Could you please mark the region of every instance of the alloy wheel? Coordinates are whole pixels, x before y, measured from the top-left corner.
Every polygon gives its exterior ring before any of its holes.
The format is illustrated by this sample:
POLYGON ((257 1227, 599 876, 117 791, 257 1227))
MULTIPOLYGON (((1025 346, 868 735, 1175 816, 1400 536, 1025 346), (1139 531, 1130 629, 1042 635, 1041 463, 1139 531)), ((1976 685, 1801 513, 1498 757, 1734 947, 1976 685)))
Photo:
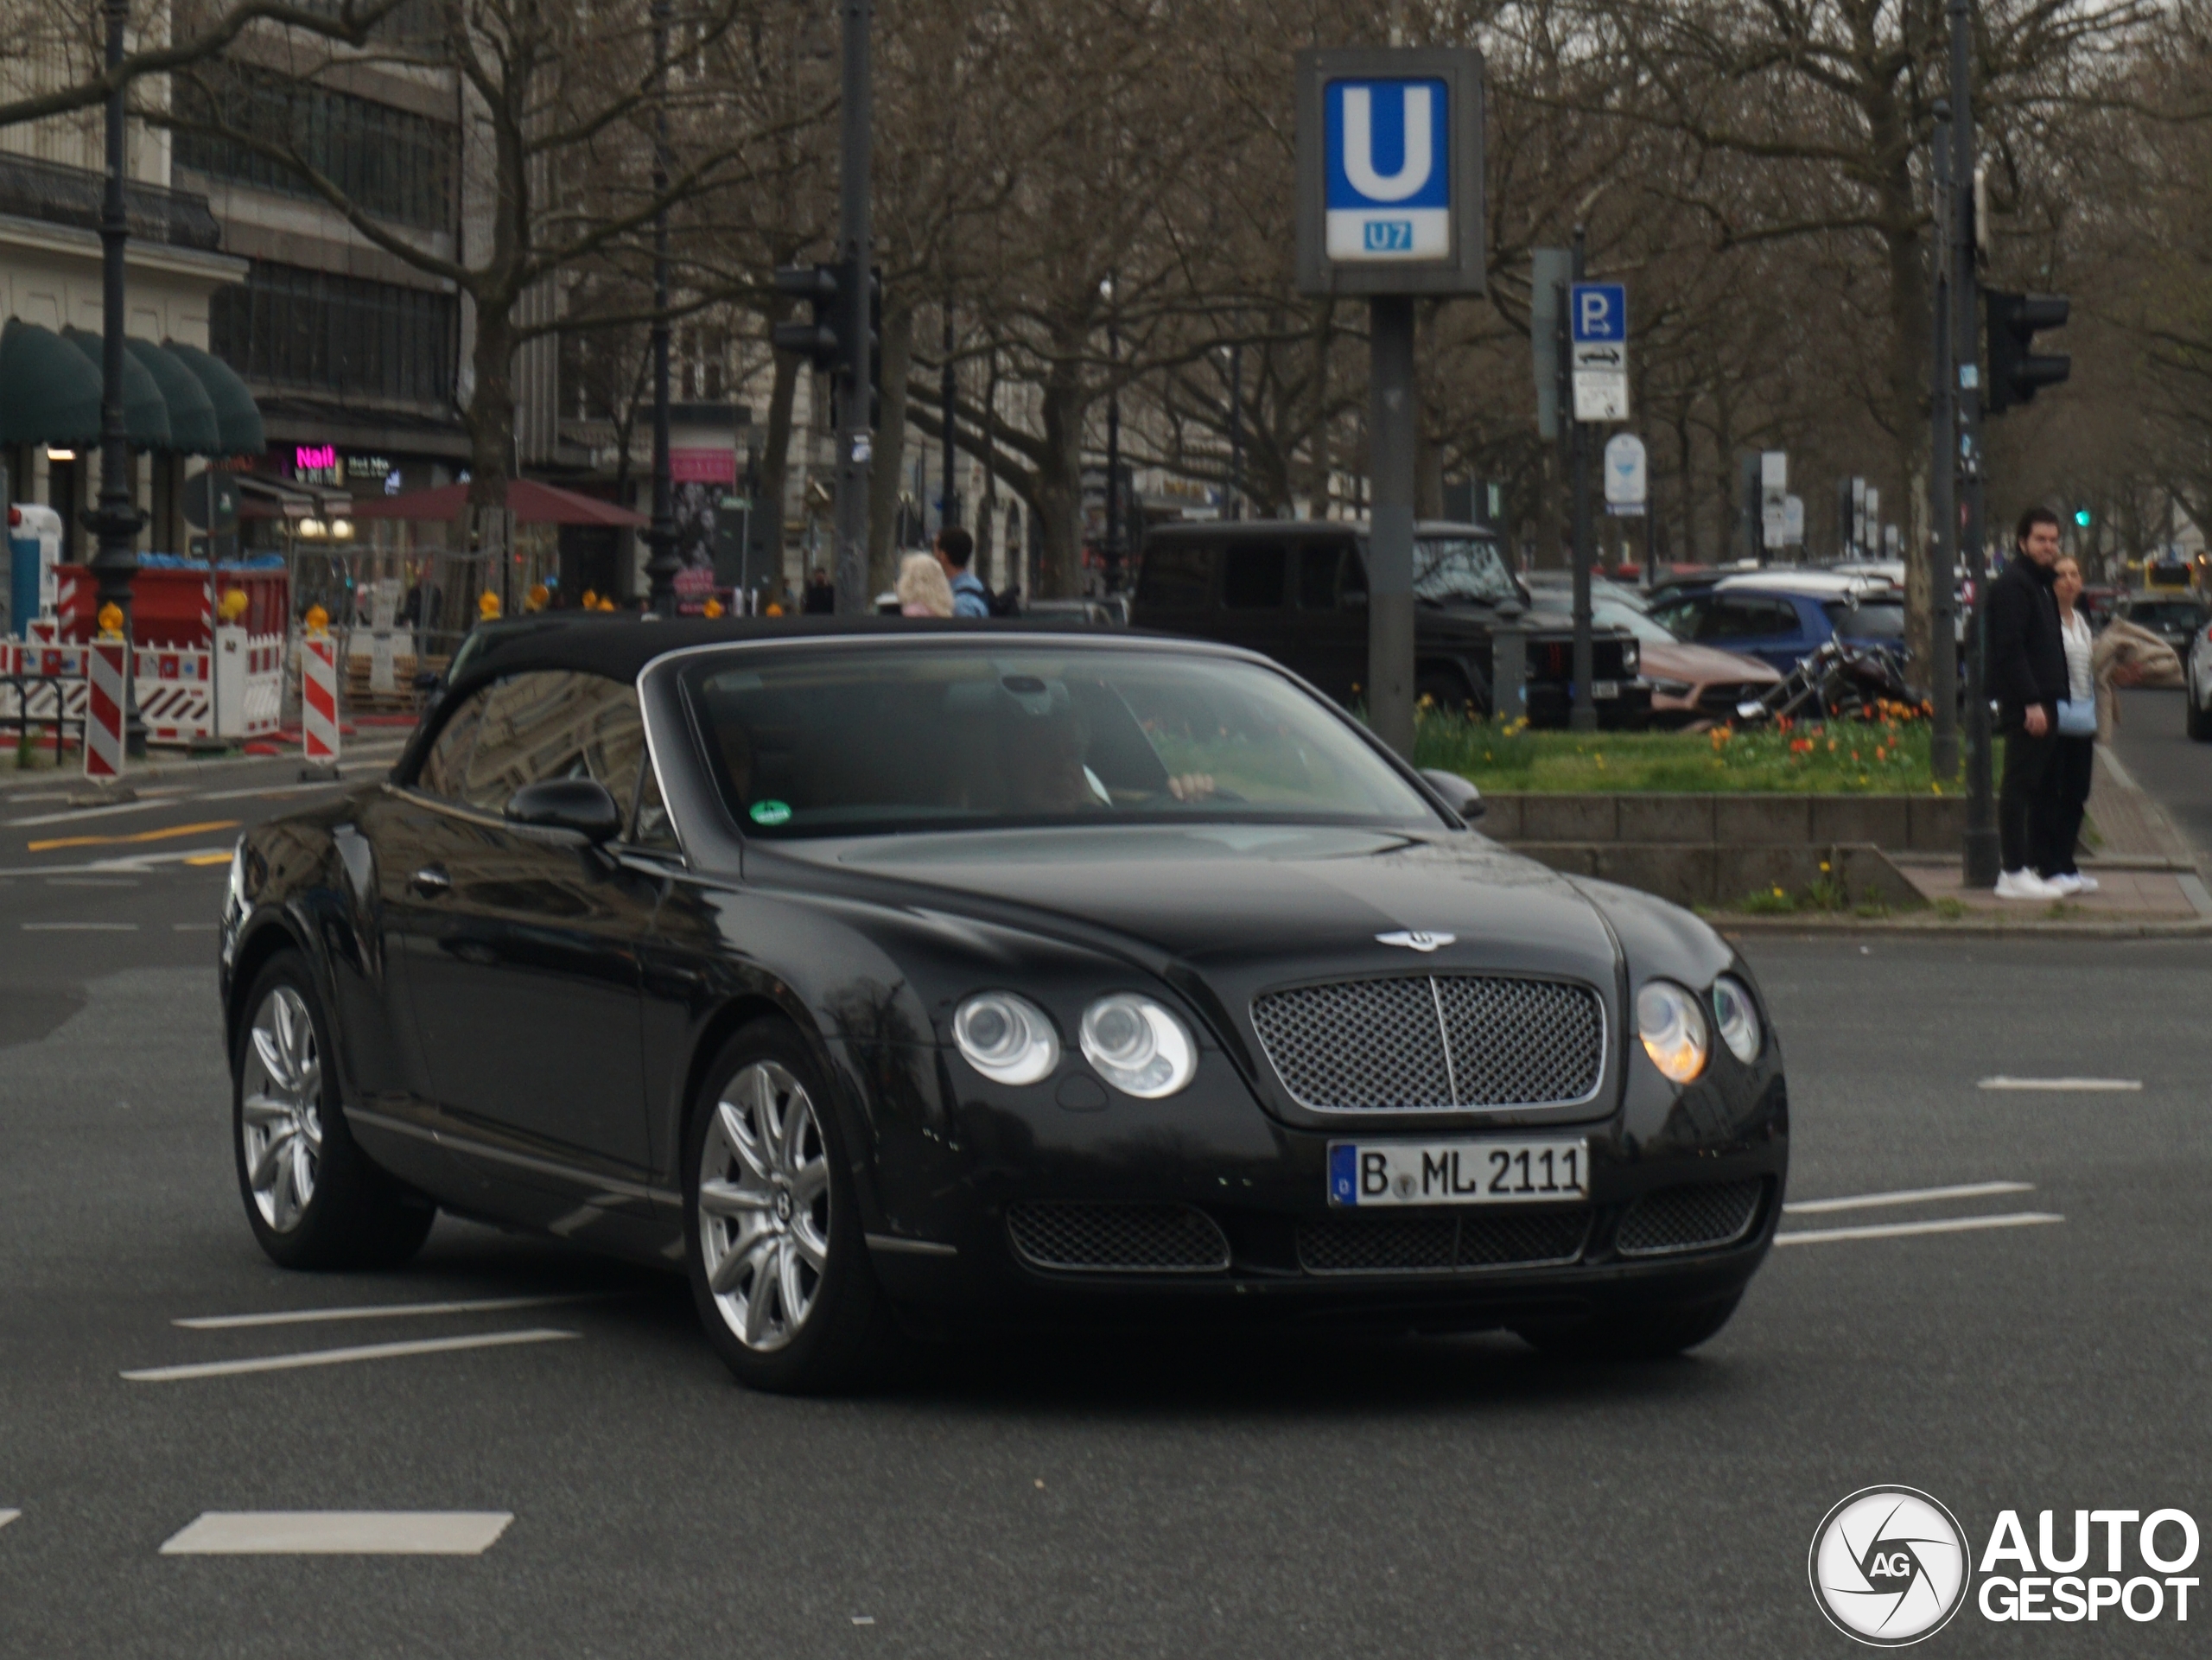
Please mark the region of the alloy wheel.
POLYGON ((819 1294, 828 1259, 831 1219, 829 1164, 811 1097, 791 1072, 772 1061, 757 1061, 742 1067, 721 1092, 704 1139, 696 1194, 703 1270, 716 1307, 731 1332, 748 1349, 767 1353, 787 1346, 803 1327, 819 1294))
POLYGON ((320 1109, 321 1068, 314 1024, 302 996, 290 985, 279 984, 269 990, 252 1019, 243 1083, 239 1129, 249 1189, 264 1222, 274 1233, 288 1233, 297 1227, 314 1196, 323 1147, 320 1109))

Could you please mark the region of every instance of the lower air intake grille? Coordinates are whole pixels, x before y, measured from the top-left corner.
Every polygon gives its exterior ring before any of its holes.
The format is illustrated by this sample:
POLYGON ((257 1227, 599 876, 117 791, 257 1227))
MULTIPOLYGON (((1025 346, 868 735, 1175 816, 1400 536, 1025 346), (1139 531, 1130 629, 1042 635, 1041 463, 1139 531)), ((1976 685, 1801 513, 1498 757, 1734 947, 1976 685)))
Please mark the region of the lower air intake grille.
POLYGON ((1741 1239, 1751 1229, 1758 1213, 1764 1182, 1758 1178, 1737 1182, 1675 1186, 1646 1195, 1632 1204, 1618 1227, 1615 1248, 1626 1256, 1654 1256, 1724 1246, 1741 1239))
POLYGON ((1205 1212, 1185 1205, 1046 1203, 1017 1205, 1008 1213, 1008 1229, 1015 1250, 1024 1261, 1038 1268, 1065 1271, 1205 1272, 1224 1271, 1230 1264, 1230 1247, 1218 1225, 1205 1212))
POLYGON ((1580 1256, 1589 1224, 1588 1212, 1580 1211, 1510 1214, 1334 1217, 1301 1225, 1297 1245, 1301 1266, 1313 1274, 1355 1274, 1526 1267, 1572 1262, 1580 1256))

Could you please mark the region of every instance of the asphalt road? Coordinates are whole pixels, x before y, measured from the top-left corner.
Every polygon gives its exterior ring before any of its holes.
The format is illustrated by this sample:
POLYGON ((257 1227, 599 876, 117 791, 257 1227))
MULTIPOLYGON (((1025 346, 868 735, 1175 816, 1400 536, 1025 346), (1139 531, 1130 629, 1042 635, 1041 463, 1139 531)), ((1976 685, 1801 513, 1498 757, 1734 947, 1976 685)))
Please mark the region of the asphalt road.
MULTIPOLYGON (((1806 1586, 1806 1548, 1831 1504, 1875 1482, 1920 1486, 1949 1504, 1977 1552, 2000 1511, 2183 1507, 2212 1528, 2203 1012, 2212 1002, 2212 947, 2202 944, 1758 939, 1749 945, 1790 1058, 1796 1202, 2004 1182, 2018 1189, 1791 1216, 1785 1232, 2035 1214, 2063 1222, 1810 1241, 1777 1250, 1731 1326, 1693 1358, 1596 1371, 1546 1363, 1507 1336, 1393 1344, 1006 1342, 982 1352, 923 1354, 874 1393, 833 1401, 775 1400, 737 1390, 704 1345, 679 1282, 448 1220, 415 1264, 394 1275, 302 1277, 269 1265, 245 1227, 227 1143, 228 1095, 208 964, 220 864, 112 862, 227 843, 232 830, 30 852, 64 832, 21 821, 60 809, 0 796, 0 1655, 658 1655, 721 1650, 759 1656, 1844 1655, 1856 1650, 1822 1621, 1806 1586), (480 1555, 163 1555, 162 1544, 207 1511, 496 1511, 513 1519, 480 1555), (572 1337, 277 1371, 134 1382, 124 1372, 355 1345, 550 1330, 572 1337), (293 1311, 566 1295, 584 1301, 363 1320, 207 1329, 178 1320, 293 1311), (1981 1089, 1993 1075, 2139 1079, 2136 1091, 2053 1093, 1981 1089)), ((1922 1653, 2177 1654, 2202 1644, 2180 1624, 1995 1626, 1968 1608, 1922 1653)), ((100 826, 116 836, 276 811, 289 779, 270 766, 100 826)))

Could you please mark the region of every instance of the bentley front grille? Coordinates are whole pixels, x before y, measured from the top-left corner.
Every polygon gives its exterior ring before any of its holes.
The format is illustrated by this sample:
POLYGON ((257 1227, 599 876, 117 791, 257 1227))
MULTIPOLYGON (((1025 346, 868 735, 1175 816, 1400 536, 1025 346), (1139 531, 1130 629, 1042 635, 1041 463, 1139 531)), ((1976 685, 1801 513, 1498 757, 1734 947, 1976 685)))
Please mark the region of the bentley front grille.
POLYGON ((1008 1212, 1008 1232, 1018 1256, 1034 1267, 1058 1271, 1194 1273, 1225 1271, 1230 1262, 1230 1245, 1217 1224, 1202 1211, 1186 1205, 1055 1202, 1017 1204, 1008 1212))
POLYGON ((1252 1006, 1253 1022, 1268 1058, 1289 1093, 1302 1106, 1316 1111, 1421 1111, 1573 1104, 1592 1099, 1600 1085, 1605 1065, 1605 1020, 1599 997, 1587 986, 1535 978, 1440 974, 1348 981, 1264 994, 1252 1006))

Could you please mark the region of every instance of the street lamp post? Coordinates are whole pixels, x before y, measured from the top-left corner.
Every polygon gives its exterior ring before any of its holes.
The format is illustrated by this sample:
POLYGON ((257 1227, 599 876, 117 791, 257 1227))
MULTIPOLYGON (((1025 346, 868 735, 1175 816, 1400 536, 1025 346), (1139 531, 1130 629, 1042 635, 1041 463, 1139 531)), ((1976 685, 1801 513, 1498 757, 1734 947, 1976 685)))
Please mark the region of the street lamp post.
POLYGON ((949 296, 945 302, 943 322, 943 365, 940 386, 942 431, 942 476, 941 527, 950 528, 959 525, 960 514, 956 492, 956 456, 957 385, 954 356, 956 340, 952 303, 949 296))
MULTIPOLYGON (((125 754, 142 759, 146 752, 146 731, 136 702, 132 584, 138 569, 137 539, 145 520, 137 505, 135 467, 124 413, 125 321, 125 252, 128 233, 124 190, 126 136, 126 92, 120 82, 109 92, 105 110, 106 175, 100 233, 103 252, 103 333, 101 431, 101 484, 97 508, 84 518, 98 544, 91 565, 98 583, 97 610, 113 604, 121 613, 124 653, 125 754)), ((127 0, 105 0, 105 65, 111 73, 124 58, 129 11, 127 0)))
POLYGON ((1107 302, 1109 366, 1104 512, 1104 590, 1109 595, 1118 591, 1122 547, 1122 506, 1119 486, 1120 460, 1120 418, 1118 391, 1119 338, 1115 278, 1110 276, 1102 281, 1101 291, 1107 302))
MULTIPOLYGON (((654 315, 651 334, 653 380, 652 516, 646 537, 650 554, 646 566, 651 612, 664 618, 676 614, 675 577, 681 565, 677 553, 671 471, 670 359, 668 216, 664 204, 657 216, 654 236, 654 315)), ((665 94, 671 14, 668 0, 656 0, 652 10, 655 58, 656 128, 652 187, 657 198, 665 192, 668 181, 669 145, 665 94)))

